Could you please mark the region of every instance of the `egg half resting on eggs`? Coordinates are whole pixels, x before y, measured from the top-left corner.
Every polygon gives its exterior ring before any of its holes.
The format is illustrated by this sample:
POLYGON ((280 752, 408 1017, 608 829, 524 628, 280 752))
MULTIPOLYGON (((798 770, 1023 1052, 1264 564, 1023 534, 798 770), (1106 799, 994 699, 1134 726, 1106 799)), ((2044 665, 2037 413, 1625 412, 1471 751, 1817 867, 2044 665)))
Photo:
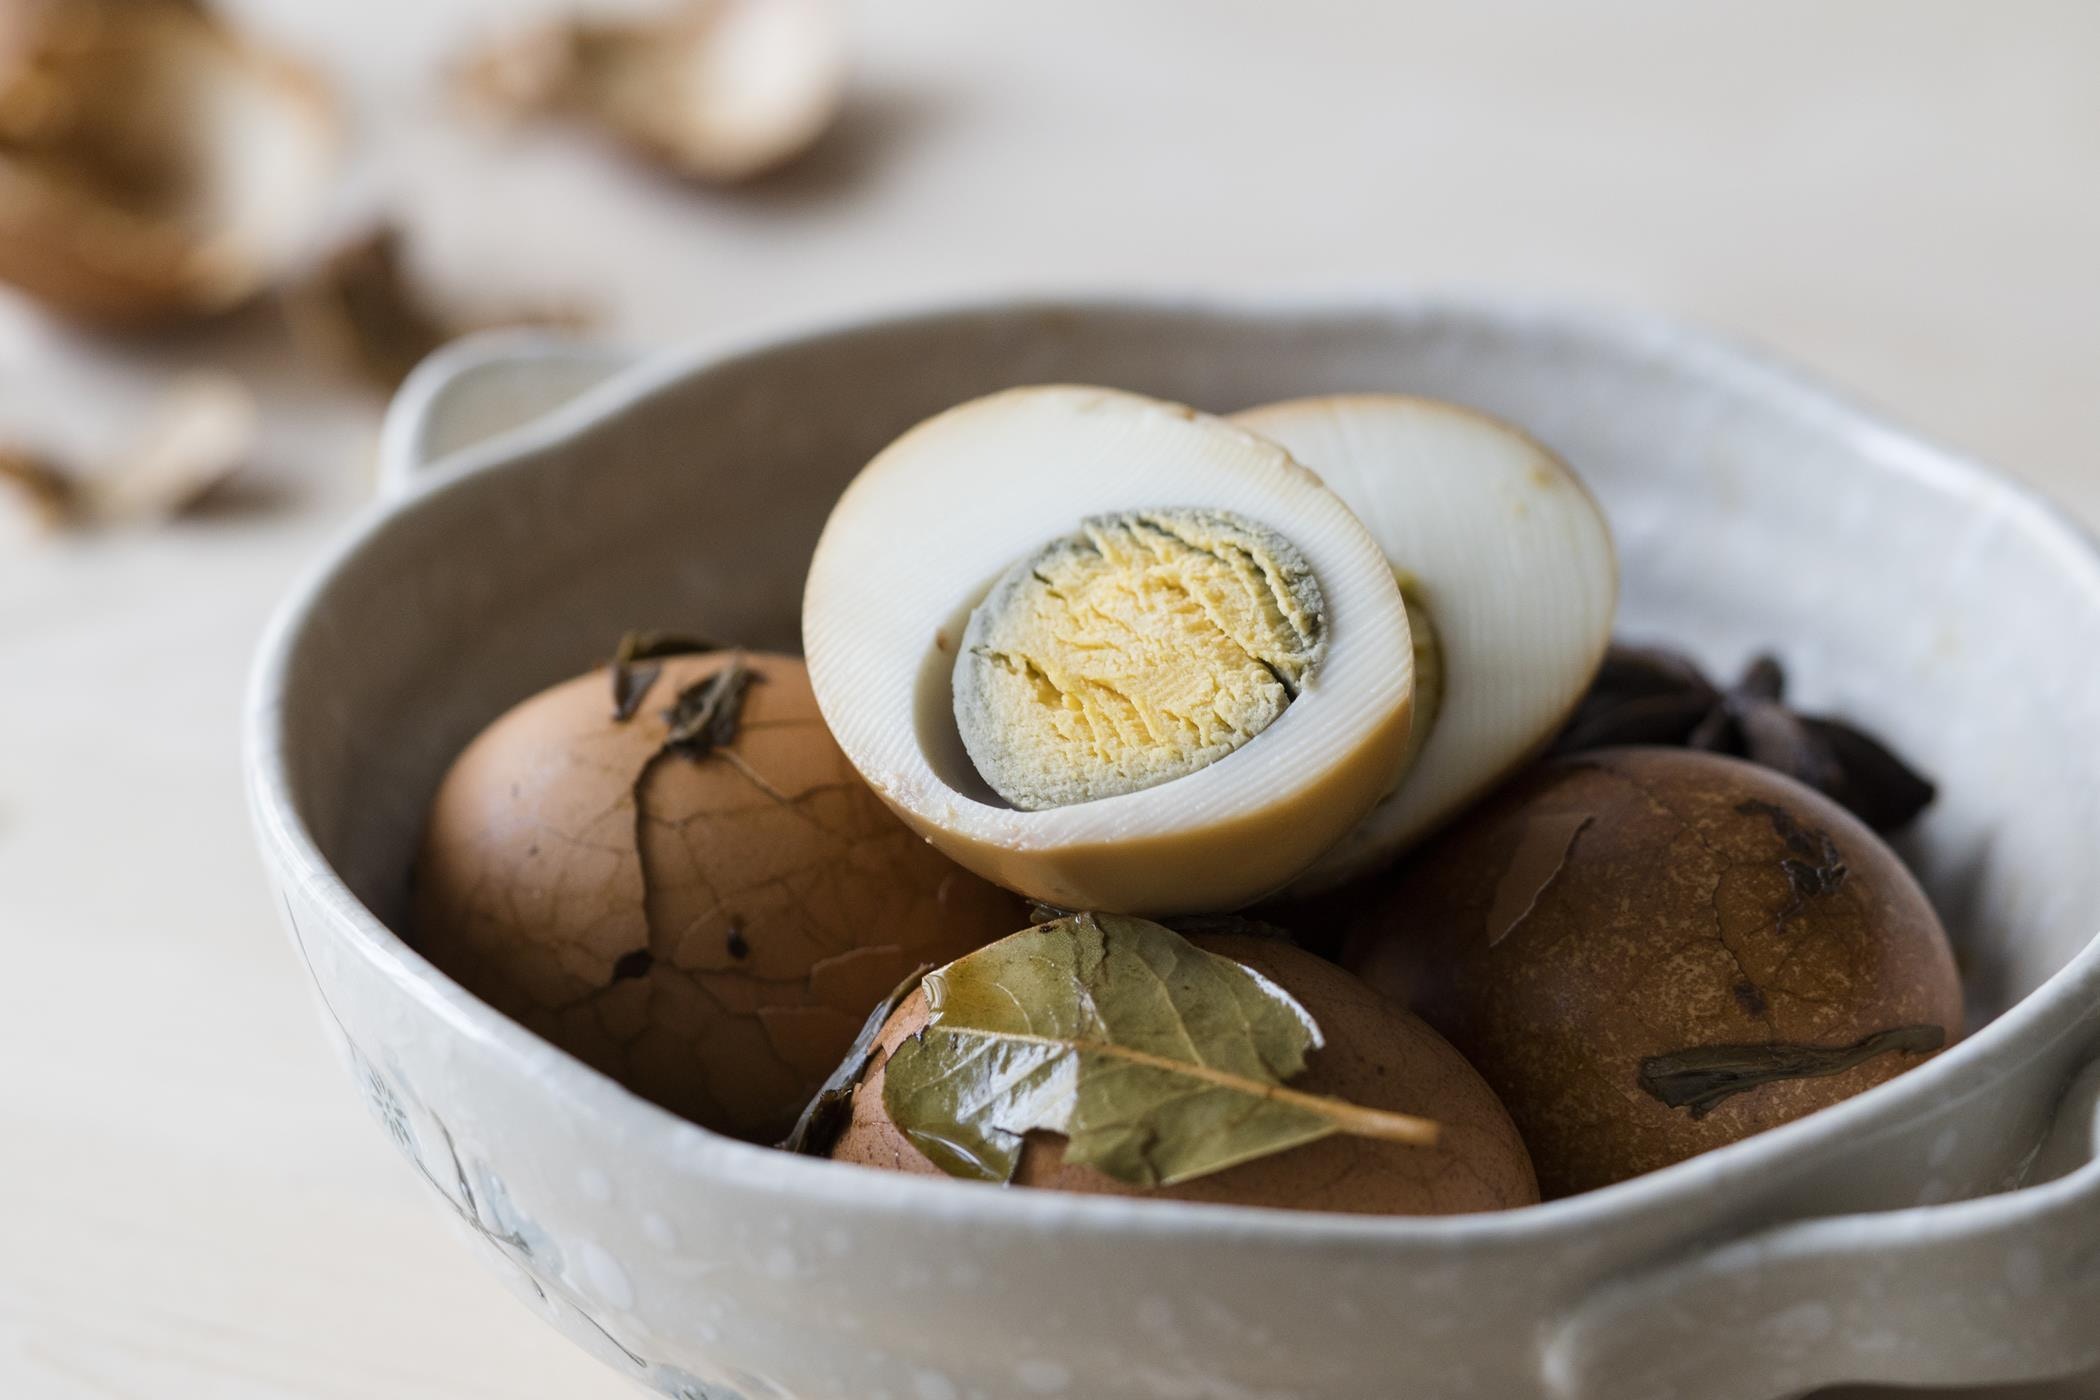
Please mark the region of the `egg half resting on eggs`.
POLYGON ((1283 402, 1242 412, 1232 420, 1267 437, 1315 472, 1362 520, 1407 584, 1425 657, 1434 657, 1438 674, 1433 696, 1418 693, 1416 753, 1398 787, 1294 883, 1293 894, 1315 894, 1387 864, 1533 758, 1563 725, 1592 680, 1610 643, 1619 577, 1611 533, 1598 505, 1571 470, 1525 433, 1486 415, 1445 402, 1393 394, 1355 394, 1283 402))
POLYGON ((841 496, 818 543, 804 598, 803 631, 811 681, 825 719, 855 767, 904 820, 966 868, 1047 904, 1130 913, 1237 909, 1299 876, 1392 789, 1405 764, 1413 701, 1413 650, 1405 606, 1385 550, 1339 496, 1267 438, 1185 407, 1104 388, 1049 386, 1011 390, 964 404, 916 426, 876 457, 841 496))

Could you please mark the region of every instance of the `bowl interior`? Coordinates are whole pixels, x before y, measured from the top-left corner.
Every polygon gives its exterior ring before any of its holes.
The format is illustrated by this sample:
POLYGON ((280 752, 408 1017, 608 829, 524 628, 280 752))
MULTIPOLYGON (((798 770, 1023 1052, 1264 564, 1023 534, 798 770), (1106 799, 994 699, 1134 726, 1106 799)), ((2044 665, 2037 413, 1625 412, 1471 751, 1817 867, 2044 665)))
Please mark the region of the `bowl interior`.
POLYGON ((398 919, 424 808, 451 757, 490 719, 526 694, 602 661, 623 630, 668 627, 768 649, 796 650, 802 574, 831 502, 862 463, 910 423, 964 399, 1018 383, 1066 381, 1111 384, 1222 411, 1318 391, 1399 390, 1445 397, 1513 420, 1563 455, 1599 494, 1616 532, 1623 563, 1622 635, 1681 645, 1725 673, 1768 646, 1788 662, 1797 700, 1874 726, 1940 781, 1943 798, 1902 842, 1955 936, 1978 1025, 2048 978, 2100 930, 2100 873, 2089 834, 2100 829, 2100 690, 2089 681, 2100 643, 2100 568, 2079 536, 2023 493, 1886 428, 1750 357, 1665 327, 1594 317, 1450 306, 1292 313, 1107 305, 986 309, 880 323, 643 375, 639 397, 578 431, 459 470, 372 529, 327 580, 287 659, 283 722, 292 797, 330 862, 383 922, 398 919))

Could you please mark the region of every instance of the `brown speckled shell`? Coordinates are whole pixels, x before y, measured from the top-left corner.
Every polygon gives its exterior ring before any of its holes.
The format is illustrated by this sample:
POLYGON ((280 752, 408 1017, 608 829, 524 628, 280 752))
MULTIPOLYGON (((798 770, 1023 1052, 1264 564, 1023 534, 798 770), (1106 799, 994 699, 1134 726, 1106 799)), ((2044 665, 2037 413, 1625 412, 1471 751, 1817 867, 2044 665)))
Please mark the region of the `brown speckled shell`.
POLYGON ((1723 1099, 1704 1115, 1666 1105, 1639 1084, 1642 1060, 1700 1046, 1785 1043, 1843 1047, 1895 1026, 1934 1025, 1959 1035, 1962 997, 1947 938, 1915 879, 1879 838, 1833 803, 1787 778, 1736 760, 1683 751, 1623 748, 1541 765, 1394 875, 1359 886, 1345 961, 1379 989, 1408 1000, 1460 1048, 1504 1098, 1528 1142, 1548 1199, 1604 1186, 1771 1128, 1871 1087, 1923 1061, 1918 1053, 1885 1053, 1834 1076, 1775 1081, 1723 1099))
MULTIPOLYGON (((1331 963, 1276 940, 1237 936, 1204 936, 1191 941, 1256 969, 1296 996, 1319 1024, 1327 1041, 1292 1087, 1437 1120, 1443 1132, 1433 1150, 1338 1135, 1174 1186, 1150 1189, 1124 1184, 1090 1167, 1066 1166, 1061 1136, 1031 1133, 1016 1175, 1016 1185, 1083 1192, 1366 1214, 1453 1214, 1525 1205, 1538 1200, 1531 1164, 1507 1112, 1475 1072, 1429 1027, 1331 963)), ((926 1175, 939 1172, 890 1121, 881 1106, 888 1054, 926 1021, 925 996, 915 991, 892 1016, 880 1038, 876 1061, 854 1094, 852 1121, 833 1148, 833 1158, 926 1175)))
POLYGON ((778 1138, 845 1052, 866 1013, 918 964, 939 965, 1028 922, 1020 902, 948 861, 900 823, 860 781, 823 727, 800 660, 764 654, 744 657, 758 678, 746 693, 738 736, 726 750, 696 760, 673 754, 651 764, 667 733, 663 712, 679 692, 727 663, 720 654, 670 659, 633 720, 614 723, 610 677, 602 670, 547 690, 496 720, 458 759, 435 798, 417 870, 413 941, 440 968, 514 1018, 648 1098, 709 1127, 764 1141, 778 1138))

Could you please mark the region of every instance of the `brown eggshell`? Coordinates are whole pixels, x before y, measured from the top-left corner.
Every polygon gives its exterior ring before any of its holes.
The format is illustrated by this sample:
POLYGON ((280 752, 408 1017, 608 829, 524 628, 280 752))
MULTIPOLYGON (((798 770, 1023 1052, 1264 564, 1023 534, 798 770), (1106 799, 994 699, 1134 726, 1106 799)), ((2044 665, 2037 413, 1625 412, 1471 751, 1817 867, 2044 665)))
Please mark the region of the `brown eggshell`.
POLYGON ((648 1098, 703 1125, 759 1140, 777 1139, 845 1053, 867 1012, 916 966, 942 964, 1028 923, 1019 901, 954 865, 901 824, 865 786, 828 735, 798 658, 744 655, 757 680, 746 691, 735 741, 699 759, 661 751, 672 700, 731 661, 718 653, 670 659, 632 720, 615 723, 610 676, 602 669, 536 695, 494 722, 458 758, 433 803, 415 879, 415 944, 438 966, 509 1015, 648 1098))
MULTIPOLYGON (((1064 1164, 1061 1135, 1030 1133, 1014 1184, 1079 1192, 1366 1214, 1448 1214, 1501 1209, 1536 1202, 1537 1188, 1527 1153, 1506 1111, 1471 1067, 1436 1032, 1335 965, 1277 940, 1239 936, 1204 936, 1191 941, 1256 969, 1299 998, 1327 1040, 1292 1086, 1370 1107, 1428 1116, 1441 1126, 1439 1146, 1429 1149, 1337 1135, 1170 1187, 1147 1188, 1126 1184, 1089 1167, 1064 1164)), ((924 1175, 940 1172, 888 1118, 882 1103, 885 1063, 898 1044, 924 1027, 927 1011, 923 992, 913 992, 885 1025, 872 1066, 854 1093, 851 1121, 831 1150, 833 1158, 924 1175)))
POLYGON ((1764 1081, 1706 1106, 1671 1106, 1642 1079, 1688 1048, 1773 1045, 1848 1046, 1897 1027, 1938 1027, 1949 1043, 1960 1033, 1961 995, 1949 942, 1909 870, 1872 832, 1831 801, 1786 777, 1733 759, 1683 750, 1620 748, 1541 765, 1393 875, 1360 886, 1344 961, 1387 994, 1408 1000, 1459 1047, 1503 1098, 1524 1134, 1548 1199, 1617 1182, 1779 1125, 1892 1078, 1927 1056, 1888 1050, 1834 1075, 1764 1081))

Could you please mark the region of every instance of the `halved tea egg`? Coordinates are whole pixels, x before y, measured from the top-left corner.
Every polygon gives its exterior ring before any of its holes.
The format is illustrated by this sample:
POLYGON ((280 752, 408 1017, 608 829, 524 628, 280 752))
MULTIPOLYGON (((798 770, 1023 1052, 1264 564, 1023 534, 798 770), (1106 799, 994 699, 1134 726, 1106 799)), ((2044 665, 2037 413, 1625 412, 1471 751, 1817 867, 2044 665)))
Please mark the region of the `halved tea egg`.
POLYGON ((1418 752, 1397 789, 1295 882, 1296 893, 1316 893, 1388 862, 1532 758, 1558 731, 1593 678, 1609 643, 1617 595, 1617 563, 1611 536, 1599 506, 1568 467, 1521 431, 1486 415, 1445 402, 1399 395, 1359 393, 1265 405, 1233 416, 1313 469, 1365 524, 1406 583, 1429 634, 1422 651, 1437 660, 1441 683, 1433 706, 1418 704, 1418 752))
POLYGON ((1406 611, 1386 552, 1340 498, 1272 441, 1189 408, 1102 388, 1054 386, 1011 390, 961 405, 915 427, 872 460, 838 501, 815 552, 804 601, 803 640, 817 702, 845 753, 878 794, 933 844, 977 873, 1050 905, 1135 913, 1182 913, 1239 908, 1298 876, 1391 790, 1403 767, 1412 713, 1413 655, 1406 611))

